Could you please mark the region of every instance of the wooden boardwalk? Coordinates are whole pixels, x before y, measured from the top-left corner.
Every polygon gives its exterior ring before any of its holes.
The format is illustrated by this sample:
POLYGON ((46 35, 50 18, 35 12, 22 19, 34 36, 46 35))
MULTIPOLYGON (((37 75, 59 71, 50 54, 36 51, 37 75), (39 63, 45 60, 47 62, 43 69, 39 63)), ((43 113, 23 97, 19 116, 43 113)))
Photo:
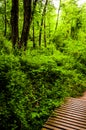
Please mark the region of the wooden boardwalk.
POLYGON ((55 109, 54 111, 45 124, 42 129, 43 130, 86 130, 86 96, 85 98, 83 97, 81 98, 72 98, 68 99, 68 101, 63 105, 59 108, 55 109))

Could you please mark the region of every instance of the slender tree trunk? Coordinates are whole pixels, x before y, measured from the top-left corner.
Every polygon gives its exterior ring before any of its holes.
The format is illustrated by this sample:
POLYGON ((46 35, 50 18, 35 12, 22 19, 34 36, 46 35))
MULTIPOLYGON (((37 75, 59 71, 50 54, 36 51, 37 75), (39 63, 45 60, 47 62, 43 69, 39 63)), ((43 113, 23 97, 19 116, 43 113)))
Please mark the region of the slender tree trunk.
POLYGON ((50 27, 50 20, 49 22, 49 45, 51 42, 50 38, 51 36, 51 27, 50 29, 51 25, 50 27))
POLYGON ((51 36, 51 29, 50 16, 50 11, 49 9, 49 13, 48 22, 48 39, 49 45, 51 42, 50 38, 51 36))
POLYGON ((43 11, 42 15, 40 28, 39 33, 39 47, 41 47, 41 43, 42 31, 43 21, 46 10, 47 4, 48 4, 48 0, 46 0, 43 11))
POLYGON ((41 21, 41 25, 39 33, 39 47, 41 47, 41 41, 42 31, 43 19, 41 21))
POLYGON ((47 46, 46 41, 46 23, 44 18, 44 46, 46 47, 47 46))
POLYGON ((13 46, 14 48, 17 42, 18 44, 18 35, 19 37, 18 32, 18 19, 19 7, 18 8, 19 3, 17 2, 20 0, 12 0, 12 4, 11 15, 11 25, 12 33, 11 31, 12 41, 13 46))
MULTIPOLYGON (((34 20, 35 16, 34 18, 34 12, 33 15, 33 26, 32 24, 33 28, 33 48, 35 48, 35 31, 34 20)), ((33 11, 35 7, 34 4, 34 0, 33 2, 33 11)))
POLYGON ((4 28, 4 36, 6 36, 7 28, 7 24, 6 20, 7 22, 6 15, 6 0, 4 0, 4 4, 5 6, 4 10, 5 14, 4 18, 5 22, 4 25, 5 23, 4 28))
POLYGON ((36 5, 38 1, 39 0, 34 0, 36 1, 32 0, 34 1, 33 4, 33 9, 32 14, 32 18, 33 20, 33 16, 35 12, 36 5))
POLYGON ((55 30, 56 32, 58 25, 59 17, 61 5, 61 0, 59 2, 59 6, 57 16, 57 18, 55 30))
POLYGON ((33 17, 33 47, 34 49, 36 45, 35 44, 35 33, 34 22, 34 15, 33 17))

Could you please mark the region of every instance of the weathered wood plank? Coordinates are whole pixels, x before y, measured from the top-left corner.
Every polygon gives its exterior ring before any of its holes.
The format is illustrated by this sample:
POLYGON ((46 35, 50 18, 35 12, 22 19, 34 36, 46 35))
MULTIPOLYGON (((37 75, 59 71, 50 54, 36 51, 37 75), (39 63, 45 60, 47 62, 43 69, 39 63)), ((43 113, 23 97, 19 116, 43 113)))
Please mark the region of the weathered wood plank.
POLYGON ((56 108, 45 124, 42 129, 43 130, 86 130, 86 100, 73 98, 69 98, 71 99, 67 99, 69 100, 59 108, 56 108))

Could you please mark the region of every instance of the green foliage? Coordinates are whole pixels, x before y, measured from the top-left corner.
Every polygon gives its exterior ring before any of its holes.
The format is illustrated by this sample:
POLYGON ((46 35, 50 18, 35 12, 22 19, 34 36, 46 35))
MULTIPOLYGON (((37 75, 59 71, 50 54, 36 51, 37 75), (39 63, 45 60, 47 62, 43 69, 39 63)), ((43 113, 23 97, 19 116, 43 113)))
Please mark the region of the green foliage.
MULTIPOLYGON (((58 26, 57 33, 56 31, 53 37, 56 16, 55 9, 50 1, 47 7, 46 18, 46 33, 47 43, 49 43, 45 49, 44 46, 43 35, 42 40, 43 46, 40 48, 38 48, 38 42, 39 28, 43 6, 43 3, 42 5, 38 3, 36 9, 34 16, 35 33, 35 37, 37 48, 35 49, 32 48, 32 39, 33 41, 32 35, 33 31, 31 26, 30 34, 31 38, 28 44, 28 48, 24 53, 22 48, 19 50, 16 46, 13 50, 11 41, 7 41, 10 39, 10 29, 11 29, 9 25, 10 17, 11 1, 7 1, 7 17, 8 21, 7 25, 7 36, 3 38, 4 26, 4 19, 2 19, 4 16, 4 2, 0 9, 0 21, 1 25, 0 32, 0 72, 0 114, 1 120, 0 124, 0 128, 6 130, 40 130, 43 124, 47 119, 55 107, 59 107, 63 102, 66 97, 74 96, 72 97, 81 96, 82 92, 86 90, 86 50, 86 19, 85 15, 86 13, 86 6, 84 3, 83 7, 78 7, 74 0, 69 0, 62 3, 61 8, 60 20, 58 26), (73 33, 71 32, 74 27, 73 33), (78 19, 78 24, 77 22, 78 19)), ((22 0, 21 0, 19 8, 20 12, 19 16, 19 38, 22 30, 23 11, 24 12, 23 8, 23 4, 22 0)), ((43 34, 44 29, 41 33, 43 34)))
POLYGON ((0 90, 1 88, 0 95, 1 104, 0 107, 0 112, 1 120, 0 127, 3 129, 10 129, 17 130, 15 129, 30 130, 37 130, 41 129, 42 126, 54 108, 60 106, 63 101, 65 97, 74 96, 72 97, 79 96, 85 89, 86 91, 85 70, 85 66, 86 62, 85 51, 86 46, 80 42, 78 42, 73 40, 69 41, 65 40, 66 47, 65 45, 63 53, 55 49, 54 45, 51 45, 44 49, 44 48, 32 50, 27 50, 26 52, 22 53, 13 50, 8 46, 9 42, 7 42, 3 37, 2 41, 0 61, 0 90), (5 50, 10 50, 9 53, 5 50))

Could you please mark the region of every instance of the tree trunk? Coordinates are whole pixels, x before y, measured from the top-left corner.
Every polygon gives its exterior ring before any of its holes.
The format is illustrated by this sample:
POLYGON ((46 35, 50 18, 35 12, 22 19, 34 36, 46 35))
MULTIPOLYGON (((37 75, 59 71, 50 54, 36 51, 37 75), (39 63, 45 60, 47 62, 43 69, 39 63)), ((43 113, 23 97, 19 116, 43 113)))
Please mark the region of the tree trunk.
MULTIPOLYGON (((46 47, 47 45, 46 45, 46 16, 44 16, 44 45, 46 47)), ((46 13, 46 12, 45 12, 46 13)), ((46 14, 45 14, 46 15, 46 14)))
MULTIPOLYGON (((35 31, 34 20, 35 16, 34 18, 34 12, 33 15, 33 26, 32 24, 33 28, 33 47, 34 49, 36 45, 35 44, 35 31)), ((33 3, 33 12, 35 7, 34 5, 34 1, 33 3)))
POLYGON ((28 35, 30 30, 31 18, 32 13, 31 6, 32 0, 23 0, 24 8, 24 19, 22 32, 20 41, 19 45, 20 49, 23 45, 26 50, 27 43, 28 37, 28 35))
POLYGON ((51 38, 51 26, 50 25, 51 25, 49 20, 49 44, 51 43, 50 36, 51 38))
POLYGON ((6 36, 7 28, 7 24, 6 20, 7 22, 6 15, 6 0, 4 0, 4 6, 5 4, 4 13, 5 13, 4 20, 5 21, 4 24, 4 36, 6 36))
POLYGON ((34 16, 33 18, 33 47, 34 49, 36 45, 35 44, 35 33, 34 22, 34 16))
POLYGON ((41 23, 39 34, 39 47, 41 47, 41 42, 42 30, 43 20, 42 18, 41 23))
POLYGON ((41 39, 42 31, 43 21, 46 10, 47 4, 48 4, 48 0, 46 0, 43 11, 42 15, 40 28, 39 33, 39 47, 41 47, 41 39))
POLYGON ((19 9, 18 4, 19 6, 18 0, 12 0, 12 4, 11 15, 11 25, 12 33, 11 31, 12 41, 13 46, 14 48, 17 42, 18 44, 18 17, 19 9))
POLYGON ((26 50, 28 38, 30 30, 30 28, 33 17, 35 10, 36 4, 38 0, 35 0, 34 3, 34 7, 32 11, 32 0, 23 0, 24 6, 24 19, 22 32, 21 37, 19 44, 19 48, 22 48, 20 47, 24 46, 24 50, 26 50))
POLYGON ((58 25, 59 17, 61 5, 61 0, 59 2, 59 6, 57 16, 57 18, 55 30, 56 32, 58 25))

